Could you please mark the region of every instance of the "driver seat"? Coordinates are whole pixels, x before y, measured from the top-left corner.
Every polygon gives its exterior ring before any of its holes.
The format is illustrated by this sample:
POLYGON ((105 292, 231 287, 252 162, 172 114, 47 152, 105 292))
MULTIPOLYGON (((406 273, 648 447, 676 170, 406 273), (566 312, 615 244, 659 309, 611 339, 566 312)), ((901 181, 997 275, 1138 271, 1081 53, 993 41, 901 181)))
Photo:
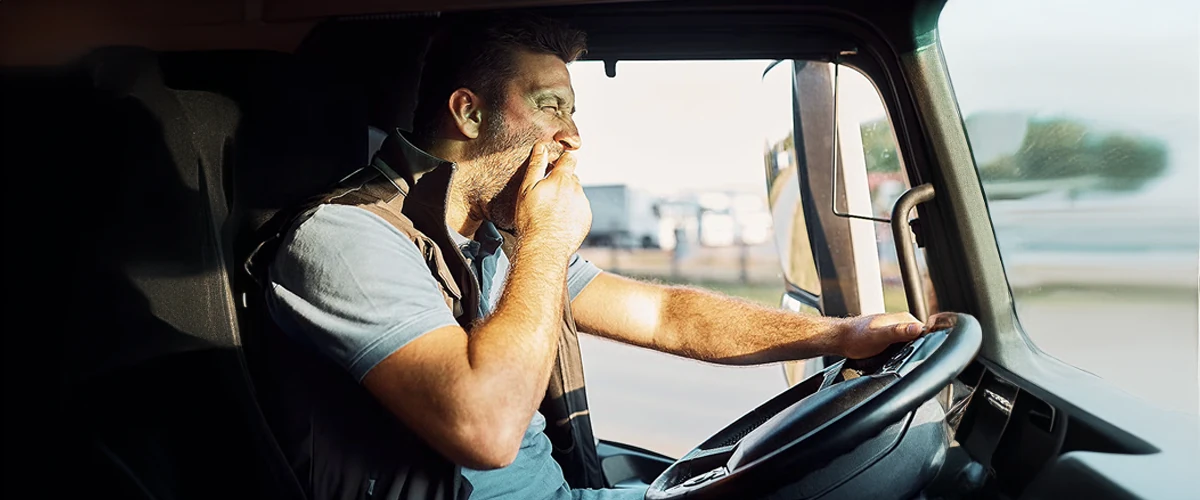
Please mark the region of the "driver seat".
POLYGON ((69 66, 4 71, 4 158, 14 190, 5 202, 11 217, 10 233, 19 243, 11 246, 9 277, 20 289, 9 310, 36 322, 34 328, 11 329, 5 351, 6 397, 15 401, 6 426, 6 491, 35 492, 51 498, 102 497, 157 499, 257 498, 302 499, 303 495, 261 415, 242 355, 223 235, 228 226, 229 199, 223 189, 232 165, 227 131, 236 127, 240 114, 233 102, 218 94, 172 86, 163 69, 174 56, 131 47, 100 49, 69 66))

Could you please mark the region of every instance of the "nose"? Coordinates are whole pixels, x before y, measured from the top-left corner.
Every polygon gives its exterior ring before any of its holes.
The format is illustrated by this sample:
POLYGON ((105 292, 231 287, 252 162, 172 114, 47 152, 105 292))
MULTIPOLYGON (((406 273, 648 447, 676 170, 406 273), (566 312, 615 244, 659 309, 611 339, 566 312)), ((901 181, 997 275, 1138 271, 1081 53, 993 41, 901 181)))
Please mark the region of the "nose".
POLYGON ((578 150, 582 144, 580 134, 574 120, 568 117, 565 121, 566 123, 556 134, 554 138, 566 151, 571 151, 578 150))

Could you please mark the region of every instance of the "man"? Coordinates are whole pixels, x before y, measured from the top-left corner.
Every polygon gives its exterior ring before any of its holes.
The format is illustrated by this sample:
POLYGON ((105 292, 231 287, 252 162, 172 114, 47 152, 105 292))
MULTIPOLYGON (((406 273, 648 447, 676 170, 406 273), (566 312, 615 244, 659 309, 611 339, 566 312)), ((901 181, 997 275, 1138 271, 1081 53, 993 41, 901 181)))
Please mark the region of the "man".
MULTIPOLYGON (((354 429, 358 410, 327 411, 319 418, 345 421, 320 425, 347 440, 358 439, 384 448, 426 445, 459 467, 473 498, 552 499, 641 499, 642 491, 569 490, 543 431, 547 423, 538 411, 554 369, 565 317, 582 331, 645 348, 716 363, 758 364, 830 354, 859 358, 877 354, 890 344, 916 338, 924 328, 906 313, 842 319, 796 315, 693 289, 647 284, 603 272, 574 253, 590 228, 591 212, 574 170, 581 138, 573 120, 575 102, 567 65, 584 50, 584 35, 547 19, 524 17, 459 23, 434 40, 427 55, 412 136, 391 134, 376 161, 298 219, 283 239, 270 269, 268 299, 272 316, 288 337, 328 358, 362 387, 398 427, 420 438, 402 443, 354 429), (511 255, 505 257, 497 228, 516 236, 511 255), (458 262, 471 271, 467 278, 453 276, 458 262)), ((317 455, 349 456, 315 432, 307 439, 321 440, 306 458, 314 497, 386 494, 395 497, 439 489, 409 478, 394 480, 390 474, 408 474, 426 462, 411 459, 398 466, 363 465, 390 450, 363 451, 359 466, 317 455)), ((362 409, 364 426, 372 426, 370 411, 362 409)), ((334 399, 353 389, 322 393, 334 399)))

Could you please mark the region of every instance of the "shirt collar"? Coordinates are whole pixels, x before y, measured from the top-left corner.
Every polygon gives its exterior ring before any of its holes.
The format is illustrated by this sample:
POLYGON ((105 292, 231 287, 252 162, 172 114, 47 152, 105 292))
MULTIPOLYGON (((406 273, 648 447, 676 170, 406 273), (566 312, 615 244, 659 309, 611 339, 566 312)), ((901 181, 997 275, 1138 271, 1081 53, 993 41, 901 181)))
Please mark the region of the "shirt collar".
POLYGON ((489 254, 494 254, 503 242, 503 237, 493 223, 488 221, 484 221, 474 235, 476 240, 481 244, 483 250, 489 254))
POLYGON ((468 238, 460 234, 454 229, 447 226, 450 235, 456 245, 460 247, 473 243, 477 243, 481 251, 481 255, 489 255, 494 254, 503 242, 503 237, 492 222, 484 221, 474 235, 473 239, 468 238))

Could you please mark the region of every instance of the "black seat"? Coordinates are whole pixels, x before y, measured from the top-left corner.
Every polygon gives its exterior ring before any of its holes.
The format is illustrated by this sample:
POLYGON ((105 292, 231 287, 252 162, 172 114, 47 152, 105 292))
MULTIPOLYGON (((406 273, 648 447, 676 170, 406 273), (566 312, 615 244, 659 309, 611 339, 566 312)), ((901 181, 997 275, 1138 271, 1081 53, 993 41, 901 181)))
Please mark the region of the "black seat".
POLYGON ((303 446, 304 431, 293 428, 296 401, 304 399, 291 393, 300 389, 278 364, 282 357, 276 330, 266 312, 261 289, 242 267, 251 252, 289 219, 293 209, 367 162, 366 107, 359 87, 342 81, 289 54, 239 51, 168 54, 162 63, 169 87, 216 94, 234 101, 240 113, 236 125, 223 139, 229 143, 225 188, 229 195, 229 216, 222 232, 223 247, 231 256, 229 274, 237 301, 236 316, 259 406, 284 450, 303 446))
POLYGON ((12 279, 24 283, 15 309, 39 324, 34 336, 16 339, 6 350, 6 384, 21 380, 17 401, 34 410, 25 421, 5 429, 21 432, 11 441, 28 443, 23 461, 34 471, 53 471, 58 478, 49 496, 111 496, 127 498, 299 498, 299 490, 277 452, 255 403, 238 344, 226 253, 222 249, 220 234, 226 212, 221 177, 226 159, 198 125, 232 120, 238 113, 232 102, 213 94, 180 92, 163 85, 157 54, 137 49, 108 49, 94 52, 78 64, 53 70, 14 70, 5 73, 5 164, 13 170, 17 189, 5 200, 9 213, 20 214, 13 228, 12 279))
POLYGON ((279 451, 259 409, 241 351, 241 334, 236 317, 237 232, 296 200, 271 187, 279 185, 298 193, 330 182, 337 170, 365 162, 362 110, 336 100, 337 93, 307 85, 290 55, 236 52, 159 54, 135 48, 99 50, 69 67, 5 69, 3 76, 3 164, 9 176, 7 274, 11 281, 8 314, 35 326, 8 330, 5 349, 5 397, 13 411, 5 420, 6 490, 52 497, 181 498, 302 498, 301 489, 279 451))
POLYGON ((165 82, 170 88, 215 94, 232 101, 239 113, 233 128, 218 127, 202 132, 220 135, 227 141, 224 186, 228 196, 230 217, 221 235, 238 264, 261 238, 256 233, 282 209, 291 208, 327 188, 349 172, 366 164, 367 139, 365 135, 367 110, 359 88, 288 54, 258 51, 215 51, 164 54, 162 64, 165 82))

